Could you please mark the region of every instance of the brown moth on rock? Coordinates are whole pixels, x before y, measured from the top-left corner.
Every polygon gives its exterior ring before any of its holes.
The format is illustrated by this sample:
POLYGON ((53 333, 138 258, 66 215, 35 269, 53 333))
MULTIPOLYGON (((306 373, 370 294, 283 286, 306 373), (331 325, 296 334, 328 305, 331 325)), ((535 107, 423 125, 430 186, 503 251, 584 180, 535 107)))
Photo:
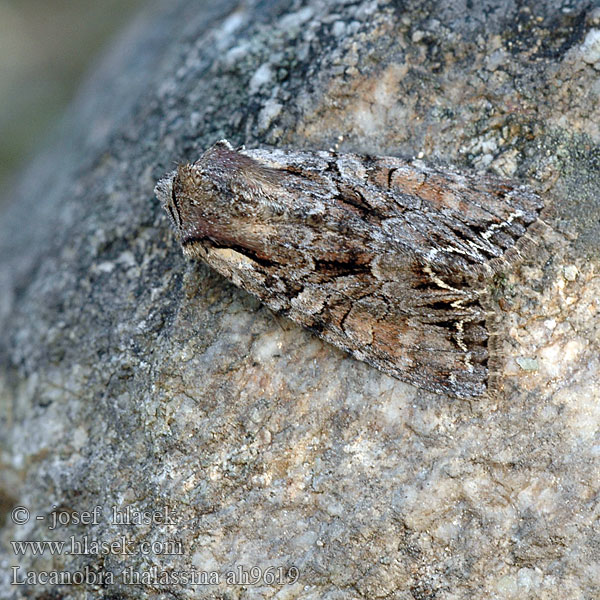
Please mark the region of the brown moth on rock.
POLYGON ((475 175, 392 157, 273 149, 234 150, 224 139, 211 147, 194 164, 183 164, 158 182, 155 192, 171 219, 185 255, 202 260, 275 311, 310 329, 322 338, 398 379, 428 390, 466 398, 484 394, 493 371, 494 338, 490 331, 494 321, 487 292, 494 274, 513 265, 544 204, 530 189, 487 175, 475 175))

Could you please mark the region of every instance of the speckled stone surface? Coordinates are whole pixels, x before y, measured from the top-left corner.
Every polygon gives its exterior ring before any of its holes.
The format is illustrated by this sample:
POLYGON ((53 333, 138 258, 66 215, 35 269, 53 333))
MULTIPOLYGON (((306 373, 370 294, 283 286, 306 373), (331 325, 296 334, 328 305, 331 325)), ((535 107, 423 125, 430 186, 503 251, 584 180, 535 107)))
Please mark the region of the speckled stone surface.
POLYGON ((591 598, 600 596, 600 532, 598 528, 600 389, 600 200, 600 10, 585 2, 521 4, 498 0, 476 3, 339 1, 212 3, 180 0, 151 8, 113 49, 82 90, 55 139, 28 167, 0 219, 0 597, 9 599, 292 598, 328 599, 591 598), (233 142, 415 156, 503 174, 534 185, 550 205, 546 229, 529 257, 505 277, 501 290, 503 358, 497 394, 464 403, 414 389, 350 358, 269 311, 204 266, 184 261, 152 192, 156 179, 179 161, 195 159, 211 143, 224 136, 233 142), (11 541, 65 541, 67 546, 40 555, 11 541), (115 518, 129 507, 130 512, 159 510, 159 517, 122 524, 115 518), (43 585, 45 579, 83 576, 88 584, 43 585), (88 543, 88 553, 72 554, 71 540, 88 543), (70 523, 49 530, 54 514, 70 523))

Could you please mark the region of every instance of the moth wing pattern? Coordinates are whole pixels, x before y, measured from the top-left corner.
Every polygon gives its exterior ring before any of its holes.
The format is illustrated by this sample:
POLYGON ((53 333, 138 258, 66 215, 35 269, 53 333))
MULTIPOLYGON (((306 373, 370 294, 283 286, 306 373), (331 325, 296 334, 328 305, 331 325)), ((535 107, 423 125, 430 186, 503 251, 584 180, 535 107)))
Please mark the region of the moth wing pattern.
POLYGON ((491 319, 487 290, 494 273, 510 267, 527 243, 543 203, 530 189, 495 177, 470 174, 392 157, 273 149, 235 150, 224 140, 214 145, 195 163, 181 166, 158 183, 157 194, 170 214, 185 254, 202 260, 275 311, 292 319, 341 349, 399 379, 425 389, 462 398, 476 397, 485 393, 493 370, 494 340, 490 337, 491 319))

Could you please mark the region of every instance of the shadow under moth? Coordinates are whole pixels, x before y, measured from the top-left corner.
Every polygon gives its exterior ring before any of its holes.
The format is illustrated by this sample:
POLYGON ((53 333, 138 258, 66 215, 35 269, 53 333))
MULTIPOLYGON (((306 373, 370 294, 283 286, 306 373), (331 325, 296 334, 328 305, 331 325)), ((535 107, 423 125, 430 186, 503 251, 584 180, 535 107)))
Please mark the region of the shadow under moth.
POLYGON ((394 157, 273 149, 236 150, 225 140, 213 144, 194 164, 183 164, 159 181, 155 191, 172 222, 185 256, 198 258, 279 313, 285 315, 341 349, 399 379, 425 389, 467 399, 485 393, 494 370, 495 338, 491 328, 495 318, 488 295, 494 275, 514 265, 544 204, 529 188, 487 175, 463 173, 453 169, 428 166, 417 160, 409 162, 394 157))

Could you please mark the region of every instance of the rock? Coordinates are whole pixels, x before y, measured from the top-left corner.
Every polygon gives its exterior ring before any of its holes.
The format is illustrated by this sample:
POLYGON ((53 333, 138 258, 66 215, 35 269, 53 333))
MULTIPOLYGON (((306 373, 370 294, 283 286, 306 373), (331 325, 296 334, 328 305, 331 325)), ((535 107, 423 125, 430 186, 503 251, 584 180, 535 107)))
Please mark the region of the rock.
POLYGON ((600 67, 600 29, 593 29, 588 32, 584 41, 581 45, 581 51, 583 60, 587 63, 593 65, 597 65, 597 71, 600 67))
POLYGON ((0 219, 0 415, 2 537, 1 598, 108 598, 461 598, 466 597, 541 598, 598 596, 597 539, 599 360, 600 113, 596 72, 582 51, 594 22, 581 8, 567 13, 548 0, 537 3, 535 13, 500 0, 457 11, 453 3, 299 2, 202 3, 183 0, 144 13, 81 90, 56 138, 26 168, 0 219), (497 283, 504 310, 496 393, 477 402, 460 402, 414 389, 356 361, 267 310, 202 265, 185 262, 152 191, 155 183, 176 161, 193 160, 211 143, 225 136, 234 143, 396 154, 495 170, 536 186, 549 205, 547 226, 522 264, 497 283), (67 542, 41 555, 10 541, 67 542), (536 357, 536 370, 519 367, 522 357, 536 357))

